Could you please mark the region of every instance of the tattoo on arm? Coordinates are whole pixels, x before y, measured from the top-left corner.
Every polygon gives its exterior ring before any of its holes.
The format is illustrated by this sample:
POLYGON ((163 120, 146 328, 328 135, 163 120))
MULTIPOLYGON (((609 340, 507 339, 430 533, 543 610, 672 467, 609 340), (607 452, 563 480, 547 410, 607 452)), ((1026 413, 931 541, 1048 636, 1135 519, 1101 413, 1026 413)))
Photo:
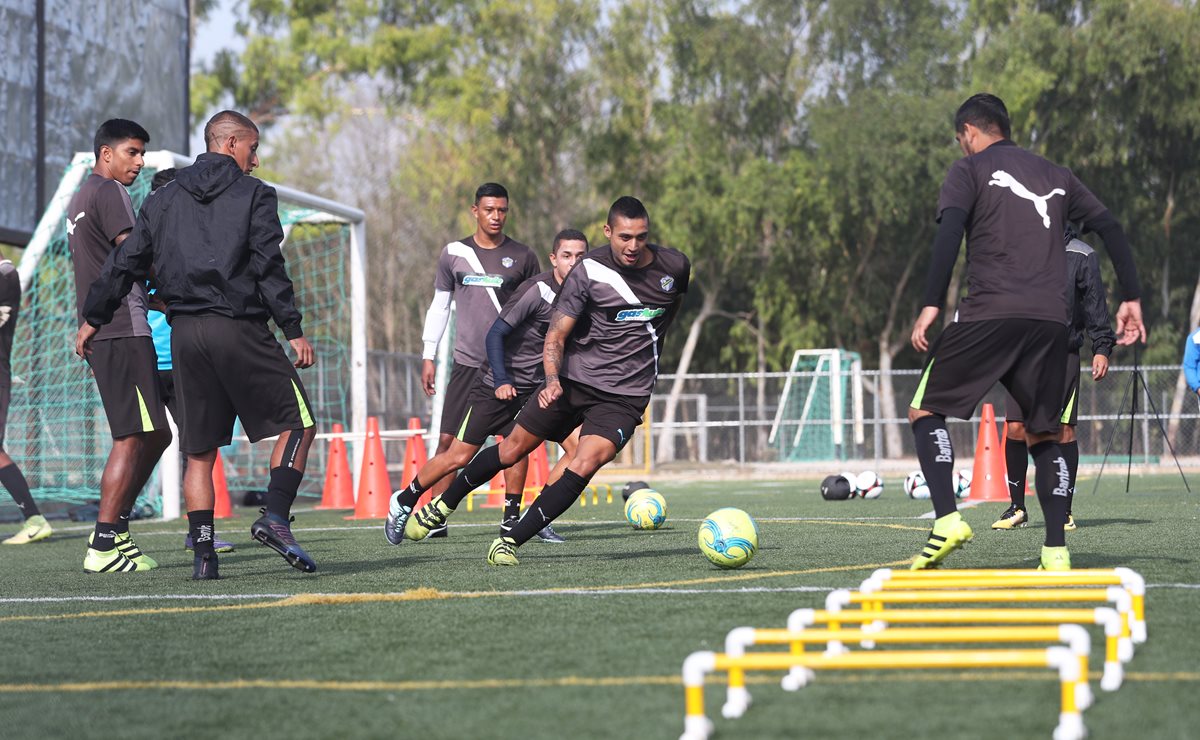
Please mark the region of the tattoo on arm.
POLYGON ((547 381, 557 380, 561 366, 564 349, 565 339, 570 332, 574 325, 574 318, 555 310, 552 316, 550 325, 546 335, 543 353, 543 362, 547 381))

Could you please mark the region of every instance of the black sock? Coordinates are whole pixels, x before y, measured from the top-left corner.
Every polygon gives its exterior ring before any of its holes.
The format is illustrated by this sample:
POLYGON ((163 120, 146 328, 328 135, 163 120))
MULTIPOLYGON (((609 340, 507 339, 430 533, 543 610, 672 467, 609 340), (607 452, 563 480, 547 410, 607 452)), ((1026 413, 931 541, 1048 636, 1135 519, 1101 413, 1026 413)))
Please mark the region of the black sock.
POLYGON ((119 534, 123 534, 129 532, 129 522, 133 508, 131 505, 130 507, 123 509, 119 512, 118 520, 115 524, 116 529, 115 531, 119 534))
POLYGON ((97 521, 95 527, 94 533, 90 547, 95 550, 104 552, 109 551, 115 548, 115 539, 117 532, 115 523, 97 521))
POLYGON ((499 445, 491 445, 478 453, 462 470, 441 497, 443 502, 452 509, 456 509, 461 502, 472 490, 490 481, 499 471, 509 467, 502 464, 500 460, 499 445))
POLYGON ((502 519, 507 520, 520 517, 520 506, 523 495, 522 493, 513 494, 505 493, 504 504, 502 519))
POLYGON ((956 511, 954 479, 954 455, 944 417, 933 415, 919 418, 912 425, 918 459, 929 489, 936 517, 940 518, 956 511))
POLYGON ((290 508, 296 497, 299 486, 303 478, 303 472, 290 467, 281 466, 271 470, 269 483, 266 498, 266 506, 267 512, 287 520, 290 515, 290 508))
POLYGON ((1050 547, 1062 547, 1066 545, 1064 529, 1066 510, 1070 485, 1067 463, 1058 443, 1054 441, 1045 441, 1029 447, 1035 466, 1037 496, 1042 509, 1046 527, 1045 546, 1050 547))
POLYGON ((547 485, 527 509, 524 515, 506 536, 513 539, 519 547, 532 538, 542 529, 567 510, 579 497, 587 485, 587 480, 568 469, 563 474, 561 478, 553 484, 547 485))
POLYGON ((189 533, 192 539, 194 552, 196 556, 215 555, 214 542, 215 538, 214 509, 205 510, 189 511, 187 515, 189 524, 189 533))
POLYGON ((8 491, 26 520, 33 516, 39 515, 40 511, 31 495, 27 482, 17 465, 13 463, 0 469, 0 482, 8 491))
POLYGON ((407 507, 411 509, 415 508, 417 502, 426 489, 419 481, 418 475, 414 477, 410 484, 401 491, 398 498, 400 505, 407 507))
POLYGON ((1025 497, 1029 451, 1025 441, 1008 438, 1005 445, 1006 481, 1011 503, 1020 508, 1025 508, 1025 497))
POLYGON ((1070 484, 1067 499, 1066 514, 1070 514, 1072 511, 1073 497, 1075 492, 1078 468, 1079 457, 1078 444, 1075 440, 1068 443, 1060 443, 1059 445, 1068 468, 1070 484))

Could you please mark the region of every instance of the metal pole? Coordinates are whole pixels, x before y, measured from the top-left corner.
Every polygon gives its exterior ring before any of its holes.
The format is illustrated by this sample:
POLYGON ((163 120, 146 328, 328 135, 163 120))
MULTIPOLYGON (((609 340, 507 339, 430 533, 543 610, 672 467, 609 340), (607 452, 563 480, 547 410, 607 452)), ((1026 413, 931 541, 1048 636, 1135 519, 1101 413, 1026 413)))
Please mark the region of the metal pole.
POLYGON ((739 461, 742 465, 746 462, 745 445, 745 422, 746 418, 745 409, 744 384, 744 376, 739 374, 737 381, 738 390, 739 432, 739 461))

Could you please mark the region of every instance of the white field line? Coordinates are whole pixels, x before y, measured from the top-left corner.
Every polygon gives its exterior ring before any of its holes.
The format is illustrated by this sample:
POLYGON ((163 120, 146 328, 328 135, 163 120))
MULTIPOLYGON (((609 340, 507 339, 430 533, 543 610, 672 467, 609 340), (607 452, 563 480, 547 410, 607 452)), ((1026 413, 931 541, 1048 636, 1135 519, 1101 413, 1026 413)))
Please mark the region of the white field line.
MULTIPOLYGON (((749 587, 702 589, 694 588, 642 588, 582 587, 574 589, 550 589, 498 591, 493 594, 498 597, 593 596, 657 594, 695 595, 765 593, 828 593, 836 587, 796 586, 792 587, 749 587)), ((294 596, 335 597, 353 595, 349 593, 318 593, 301 592, 293 594, 279 593, 224 594, 160 594, 105 596, 33 597, 0 597, 0 604, 61 603, 81 602, 185 601, 228 601, 282 599, 294 596)), ((1200 589, 1200 584, 1172 583, 1147 584, 1146 588, 1173 589, 1200 589)), ((440 597, 451 598, 468 595, 478 595, 478 592, 439 592, 440 597)), ((371 596, 400 596, 404 592, 382 592, 371 596)), ((854 589, 853 585, 842 588, 854 589)))

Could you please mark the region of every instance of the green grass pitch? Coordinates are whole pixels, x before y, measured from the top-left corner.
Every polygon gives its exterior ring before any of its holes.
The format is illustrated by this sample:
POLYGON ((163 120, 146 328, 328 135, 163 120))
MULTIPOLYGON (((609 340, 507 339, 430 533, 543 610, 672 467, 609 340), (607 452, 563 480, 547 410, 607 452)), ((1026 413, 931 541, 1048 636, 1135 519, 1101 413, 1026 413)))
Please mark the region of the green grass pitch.
MULTIPOLYGON (((222 581, 197 584, 190 580, 191 556, 182 550, 183 523, 134 523, 138 544, 162 564, 155 572, 112 576, 85 575, 81 569, 87 526, 62 522, 49 542, 0 549, 0 737, 203 737, 676 738, 682 729, 681 661, 695 649, 719 649, 727 631, 737 626, 781 627, 793 608, 821 605, 828 588, 857 586, 875 566, 911 559, 926 537, 928 503, 907 500, 893 476, 879 501, 824 502, 815 482, 659 483, 668 504, 667 527, 639 533, 624 525, 620 503, 572 508, 556 527, 569 541, 561 546, 529 542, 516 569, 490 568, 483 559, 500 515, 493 508, 457 514, 447 540, 388 546, 377 522, 345 521, 342 513, 298 511, 297 538, 318 561, 320 572, 304 576, 249 538, 250 510, 218 523, 219 535, 237 542, 238 552, 221 556, 222 581), (723 506, 741 507, 758 519, 762 546, 752 563, 738 571, 718 571, 697 551, 697 528, 704 515, 723 506)), ((1149 638, 1127 667, 1127 683, 1115 694, 1101 692, 1084 717, 1092 738, 1192 738, 1199 724, 1200 646, 1194 626, 1200 606, 1200 494, 1185 494, 1178 476, 1134 479, 1135 493, 1125 494, 1123 476, 1112 473, 1094 496, 1090 479, 1081 480, 1074 512, 1081 528, 1067 535, 1075 567, 1129 566, 1146 576, 1149 638)), ((797 694, 780 691, 777 674, 750 674, 756 705, 738 721, 719 718, 723 683, 713 680, 705 697, 720 738, 1049 737, 1058 717, 1057 680, 1047 671, 828 673, 797 694)), ((948 560, 947 567, 1034 567, 1041 542, 1041 515, 1033 501, 1034 525, 1011 533, 989 530, 1002 505, 990 503, 963 510, 976 539, 948 560)))

